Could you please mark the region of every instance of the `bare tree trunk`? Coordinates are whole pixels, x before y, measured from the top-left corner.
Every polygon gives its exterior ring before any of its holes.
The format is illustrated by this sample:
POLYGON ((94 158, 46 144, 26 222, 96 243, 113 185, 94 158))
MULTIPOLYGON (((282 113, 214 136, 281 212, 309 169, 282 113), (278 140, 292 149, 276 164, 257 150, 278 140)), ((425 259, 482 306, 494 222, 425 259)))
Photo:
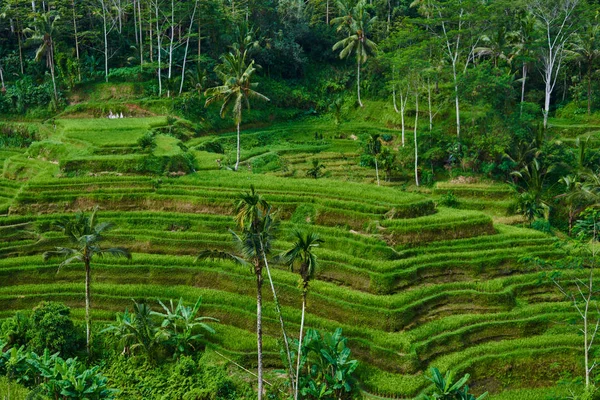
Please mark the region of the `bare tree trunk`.
POLYGON ((236 158, 236 162, 234 170, 237 171, 239 166, 240 158, 240 122, 237 122, 237 145, 236 158))
POLYGON ((591 62, 588 69, 588 76, 587 101, 587 114, 591 116, 591 102, 592 90, 591 81, 592 77, 591 70, 591 62))
POLYGON ((76 17, 75 0, 72 0, 72 11, 73 17, 74 35, 76 50, 77 67, 78 73, 78 79, 80 83, 82 79, 81 75, 80 58, 80 57, 77 26, 76 17))
POLYGON ((377 185, 380 186, 380 181, 378 171, 378 165, 377 156, 376 154, 374 158, 375 162, 376 174, 377 185))
POLYGON ((53 82, 54 98, 55 98, 56 106, 58 106, 58 94, 55 75, 54 49, 53 42, 51 39, 50 44, 50 52, 49 59, 52 82, 53 82))
POLYGON ((193 26, 195 15, 198 3, 198 0, 196 0, 195 3, 192 15, 190 21, 190 25, 188 31, 188 37, 187 37, 182 68, 181 85, 180 83, 179 95, 181 95, 183 90, 184 83, 185 77, 185 73, 187 58, 192 28, 193 26))
POLYGON ((138 10, 139 28, 139 38, 140 58, 140 66, 142 70, 143 62, 143 51, 144 47, 143 42, 143 28, 142 21, 141 4, 141 0, 138 0, 137 3, 138 10))
POLYGON ((0 66, 0 77, 1 91, 2 93, 6 92, 6 89, 3 74, 3 69, 1 65, 0 66))
POLYGON ((257 284, 257 350, 258 354, 257 358, 258 390, 258 400, 262 400, 263 394, 263 367, 262 334, 262 272, 258 266, 256 270, 257 284))
POLYGON ((172 81, 171 83, 172 75, 173 54, 174 38, 175 34, 174 31, 175 27, 174 22, 174 0, 172 0, 171 13, 171 31, 169 49, 168 73, 168 80, 169 86, 167 90, 167 97, 170 97, 171 91, 172 81))
POLYGON ((85 305, 86 332, 86 350, 88 355, 90 354, 91 340, 91 317, 90 313, 91 305, 91 273, 90 260, 85 256, 85 305))
POLYGON ((156 0, 155 14, 156 18, 156 27, 157 47, 158 69, 157 76, 158 74, 159 92, 159 97, 162 96, 162 90, 161 67, 161 40, 160 36, 161 36, 159 28, 159 5, 158 0, 156 0))
MULTIPOLYGON (((16 33, 18 41, 19 56, 20 68, 21 74, 24 74, 24 67, 22 49, 22 45, 21 36, 19 31, 18 29, 16 33)), ((19 28, 19 23, 17 20, 17 28, 19 28)))
POLYGON ((415 96, 415 104, 416 110, 415 114, 414 135, 415 158, 415 164, 414 168, 415 174, 415 180, 417 188, 419 186, 418 167, 418 152, 417 131, 419 111, 419 94, 417 89, 415 96))
POLYGON ((302 309, 300 329, 299 338, 298 350, 297 354, 296 377, 296 381, 294 393, 294 400, 298 400, 299 388, 299 380, 300 370, 301 354, 303 338, 303 332, 305 317, 306 304, 307 290, 307 286, 306 288, 307 283, 305 281, 305 286, 303 290, 302 299, 302 309))
POLYGON ((330 22, 329 15, 329 0, 327 0, 326 3, 326 23, 328 26, 330 22))
POLYGON ((360 56, 358 56, 357 69, 357 88, 358 102, 361 108, 363 105, 361 101, 360 92, 360 71, 361 67, 360 56))
POLYGON ((525 91, 526 79, 528 70, 527 65, 524 61, 522 68, 522 82, 521 93, 520 112, 520 116, 522 115, 523 109, 525 91))
POLYGON ((137 19, 137 9, 136 5, 137 1, 135 0, 133 0, 133 15, 134 21, 133 26, 134 24, 135 42, 136 44, 139 48, 140 43, 139 42, 138 28, 137 19))
POLYGON ((432 99, 432 93, 430 81, 430 79, 428 76, 427 81, 428 102, 429 126, 429 131, 431 132, 433 128, 433 120, 432 99))
POLYGON ((280 306, 274 286, 270 271, 268 261, 265 252, 262 240, 261 239, 260 243, 263 260, 266 270, 272 292, 275 305, 276 309, 279 319, 282 331, 288 364, 290 382, 293 389, 295 385, 294 373, 293 369, 292 360, 289 343, 280 306))
POLYGON ((456 127, 457 137, 460 141, 460 132, 461 128, 460 119, 460 109, 459 100, 458 83, 455 63, 453 63, 453 75, 454 81, 455 97, 455 101, 456 123, 456 127))
POLYGON ((107 17, 106 13, 107 13, 105 1, 101 0, 102 11, 103 25, 104 47, 105 72, 105 82, 108 82, 108 40, 107 21, 107 17))

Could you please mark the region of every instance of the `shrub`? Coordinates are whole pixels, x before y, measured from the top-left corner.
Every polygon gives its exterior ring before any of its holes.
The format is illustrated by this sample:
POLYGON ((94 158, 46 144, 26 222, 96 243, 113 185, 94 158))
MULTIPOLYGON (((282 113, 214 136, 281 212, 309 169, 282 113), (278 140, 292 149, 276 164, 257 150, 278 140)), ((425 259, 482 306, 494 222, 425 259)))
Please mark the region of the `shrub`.
POLYGON ((62 303, 52 302, 41 302, 38 306, 34 308, 30 319, 31 323, 28 333, 29 340, 29 346, 34 352, 42 353, 44 349, 48 349, 52 352, 60 352, 63 356, 68 357, 78 354, 85 349, 85 342, 83 338, 83 334, 74 324, 70 317, 70 309, 62 303))
POLYGON ((460 202, 457 196, 451 191, 442 196, 442 197, 439 201, 439 205, 449 207, 456 207, 458 206, 460 202))

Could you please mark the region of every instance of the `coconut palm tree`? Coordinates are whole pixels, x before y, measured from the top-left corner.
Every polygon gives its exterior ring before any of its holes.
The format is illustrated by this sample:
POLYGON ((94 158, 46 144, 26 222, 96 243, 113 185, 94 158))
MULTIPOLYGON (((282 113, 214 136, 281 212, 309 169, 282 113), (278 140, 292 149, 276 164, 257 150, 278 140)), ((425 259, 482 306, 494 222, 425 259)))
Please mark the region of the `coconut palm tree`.
POLYGON ((293 271, 294 264, 299 263, 299 271, 302 281, 302 309, 296 370, 296 384, 294 388, 294 399, 298 400, 298 386, 300 367, 300 363, 305 315, 307 300, 307 295, 310 281, 313 279, 318 266, 318 260, 316 255, 313 250, 324 242, 316 233, 312 232, 302 233, 297 230, 294 234, 296 240, 292 248, 283 255, 283 258, 293 271))
POLYGON ((62 230, 74 247, 58 247, 53 251, 48 251, 43 253, 44 262, 53 256, 60 256, 65 257, 65 260, 59 264, 59 269, 74 262, 80 262, 84 264, 85 270, 85 302, 86 336, 87 349, 88 355, 90 350, 91 332, 91 318, 90 314, 91 304, 91 261, 96 256, 101 257, 105 255, 117 257, 124 257, 130 259, 131 255, 126 249, 118 247, 105 249, 100 246, 104 238, 103 234, 111 228, 113 224, 106 222, 102 223, 98 223, 97 218, 97 212, 98 208, 97 205, 89 216, 79 211, 74 219, 64 218, 55 223, 62 230))
POLYGON ((58 102, 58 95, 55 72, 55 56, 54 37, 56 36, 58 29, 58 22, 61 16, 48 12, 37 15, 33 20, 33 28, 28 28, 24 30, 24 33, 31 35, 27 42, 34 44, 39 44, 35 54, 35 61, 45 60, 46 64, 50 71, 53 84, 54 96, 54 100, 58 102))
POLYGON ((293 385, 294 380, 290 349, 281 311, 271 276, 267 258, 271 251, 271 246, 277 226, 270 204, 260 195, 256 192, 254 186, 251 186, 250 191, 240 194, 235 204, 235 220, 240 233, 230 231, 236 246, 237 252, 232 253, 219 250, 202 250, 196 259, 220 259, 232 261, 240 265, 249 266, 252 272, 256 276, 257 294, 257 338, 258 360, 258 398, 262 399, 263 386, 262 337, 262 300, 263 268, 266 270, 274 298, 276 308, 280 321, 286 349, 290 379, 293 385))
POLYGON ((368 30, 376 18, 370 16, 366 9, 366 0, 360 0, 351 10, 347 2, 342 1, 338 1, 338 7, 341 12, 341 16, 332 20, 332 24, 338 24, 338 31, 344 31, 348 36, 334 44, 333 51, 340 49, 340 59, 346 58, 355 53, 357 60, 357 96, 360 107, 363 107, 360 95, 360 77, 361 65, 366 62, 369 54, 375 52, 377 48, 376 44, 367 38, 368 30))
POLYGON ((238 49, 234 47, 233 52, 221 56, 222 64, 216 68, 216 72, 222 81, 222 85, 207 89, 204 94, 209 97, 206 98, 205 107, 217 101, 222 101, 220 113, 222 118, 227 114, 228 110, 232 111, 234 121, 237 127, 237 146, 235 170, 238 170, 240 159, 240 126, 242 119, 242 112, 245 103, 247 109, 250 109, 250 99, 254 99, 270 101, 270 99, 254 90, 258 84, 251 82, 252 77, 258 67, 253 60, 248 60, 248 49, 242 52, 238 49))

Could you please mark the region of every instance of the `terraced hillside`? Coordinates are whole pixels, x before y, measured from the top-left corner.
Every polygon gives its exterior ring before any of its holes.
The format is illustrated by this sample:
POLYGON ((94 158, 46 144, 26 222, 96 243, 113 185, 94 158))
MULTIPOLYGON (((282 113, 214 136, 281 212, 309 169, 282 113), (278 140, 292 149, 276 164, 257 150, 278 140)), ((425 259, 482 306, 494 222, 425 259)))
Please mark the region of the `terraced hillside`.
MULTIPOLYGON (((100 205, 100 219, 116 223, 108 238, 108 243, 126 247, 134 253, 132 260, 97 259, 93 267, 93 312, 95 320, 110 321, 134 299, 183 297, 189 303, 203 296, 203 314, 220 318, 209 344, 250 367, 255 361, 255 308, 253 276, 244 268, 225 262, 195 262, 195 255, 203 248, 230 249, 232 199, 251 185, 277 208, 281 224, 275 246, 275 254, 291 246, 293 230, 312 228, 326 241, 318 253, 322 266, 309 292, 307 325, 331 331, 340 325, 360 363, 359 376, 367 395, 410 399, 429 387, 423 373, 429 366, 471 372, 476 390, 507 393, 525 399, 562 390, 552 387, 564 371, 579 373, 578 352, 582 341, 573 328, 559 323, 575 315, 551 285, 540 280, 539 273, 517 262, 523 255, 556 258, 564 255, 554 239, 536 231, 494 223, 492 218, 480 211, 437 207, 430 198, 394 188, 324 179, 291 179, 256 173, 206 170, 180 177, 156 177, 127 174, 94 174, 81 177, 43 174, 28 181, 7 200, 11 212, 0 220, 0 318, 29 309, 43 299, 61 300, 74 308, 81 319, 84 300, 83 269, 74 264, 57 272, 57 261, 43 263, 41 252, 64 243, 61 233, 53 229, 51 222, 74 211, 100 205)), ((300 321, 300 292, 297 275, 279 267, 272 273, 290 331, 297 331, 300 321)), ((272 301, 265 290, 264 320, 268 366, 279 369, 281 363, 277 341, 280 330, 272 301)), ((103 136, 91 123, 81 138, 65 124, 58 132, 73 141, 103 136)), ((197 152, 201 164, 214 153, 197 152)), ((136 142, 130 137, 122 142, 126 148, 136 142)), ((120 155, 102 154, 107 160, 120 155)))

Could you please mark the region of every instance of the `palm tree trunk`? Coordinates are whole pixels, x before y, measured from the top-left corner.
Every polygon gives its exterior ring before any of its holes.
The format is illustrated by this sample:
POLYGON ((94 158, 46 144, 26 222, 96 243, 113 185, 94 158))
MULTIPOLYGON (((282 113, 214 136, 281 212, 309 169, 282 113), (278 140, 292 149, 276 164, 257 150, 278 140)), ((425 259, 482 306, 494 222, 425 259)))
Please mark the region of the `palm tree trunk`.
POLYGON ((283 335, 286 352, 287 360, 288 360, 289 376, 292 388, 294 387, 294 377, 292 360, 288 338, 285 328, 284 322, 280 306, 274 286, 269 267, 263 244, 262 239, 260 241, 261 251, 263 259, 273 296, 276 309, 279 319, 283 335))
POLYGON ((299 338, 299 342, 297 355, 296 376, 296 382, 294 394, 294 400, 298 400, 299 388, 299 379, 300 369, 301 353, 303 338, 303 331, 305 318, 306 302, 307 294, 308 286, 307 288, 308 283, 304 281, 304 289, 302 295, 302 309, 300 329, 299 338))
POLYGON ((86 350, 88 355, 90 354, 91 336, 91 318, 90 314, 91 304, 91 287, 90 289, 91 281, 91 272, 90 261, 86 256, 85 261, 85 308, 86 330, 86 350))
POLYGON ((240 158, 240 122, 237 122, 237 145, 236 158, 236 162, 234 170, 237 171, 239 166, 240 158))
POLYGON ((180 87, 179 91, 179 95, 181 95, 183 90, 184 83, 185 77, 185 71, 186 65, 189 46, 192 29, 195 15, 198 3, 198 0, 196 0, 191 18, 190 23, 190 25, 188 31, 188 37, 187 37, 182 68, 182 75, 180 87))
POLYGON ((50 45, 50 68, 53 85, 54 95, 55 100, 56 104, 56 107, 58 107, 58 94, 55 75, 54 51, 53 43, 51 40, 50 45))
POLYGON ((591 116, 591 100, 592 90, 591 81, 592 77, 591 72, 591 64, 588 69, 588 78, 587 97, 587 114, 591 116))
POLYGON ((1 91, 2 93, 6 92, 5 84, 3 74, 3 70, 1 64, 0 67, 0 77, 1 91))
POLYGON ((142 23, 141 4, 141 0, 138 0, 137 5, 138 12, 139 30, 139 39, 140 61, 140 69, 142 69, 143 63, 143 52, 144 48, 143 41, 143 27, 142 23))
POLYGON ((521 96, 520 111, 520 115, 522 115, 523 106, 524 100, 525 89, 527 74, 527 65, 524 61, 522 69, 522 81, 521 96))
POLYGON ((78 74, 78 79, 80 83, 82 79, 81 74, 80 61, 79 44, 78 39, 77 24, 76 19, 75 0, 72 0, 72 13, 73 17, 74 35, 76 51, 77 66, 78 74))
POLYGON ((415 158, 415 163, 414 167, 415 177, 416 186, 418 187, 419 185, 418 168, 418 151, 417 134, 417 130, 419 111, 419 94, 417 90, 416 95, 415 102, 416 110, 415 114, 414 135, 415 158))
POLYGON ((262 272, 259 266, 256 267, 257 287, 257 347, 258 357, 257 361, 258 387, 258 400, 262 400, 263 390, 263 371, 262 348, 262 272))
POLYGON ((357 90, 358 102, 361 108, 363 105, 361 101, 360 92, 360 72, 361 66, 360 57, 358 57, 357 68, 357 90))
POLYGON ((380 182, 379 178, 378 169, 377 155, 375 155, 375 161, 376 175, 377 185, 380 186, 380 182))

